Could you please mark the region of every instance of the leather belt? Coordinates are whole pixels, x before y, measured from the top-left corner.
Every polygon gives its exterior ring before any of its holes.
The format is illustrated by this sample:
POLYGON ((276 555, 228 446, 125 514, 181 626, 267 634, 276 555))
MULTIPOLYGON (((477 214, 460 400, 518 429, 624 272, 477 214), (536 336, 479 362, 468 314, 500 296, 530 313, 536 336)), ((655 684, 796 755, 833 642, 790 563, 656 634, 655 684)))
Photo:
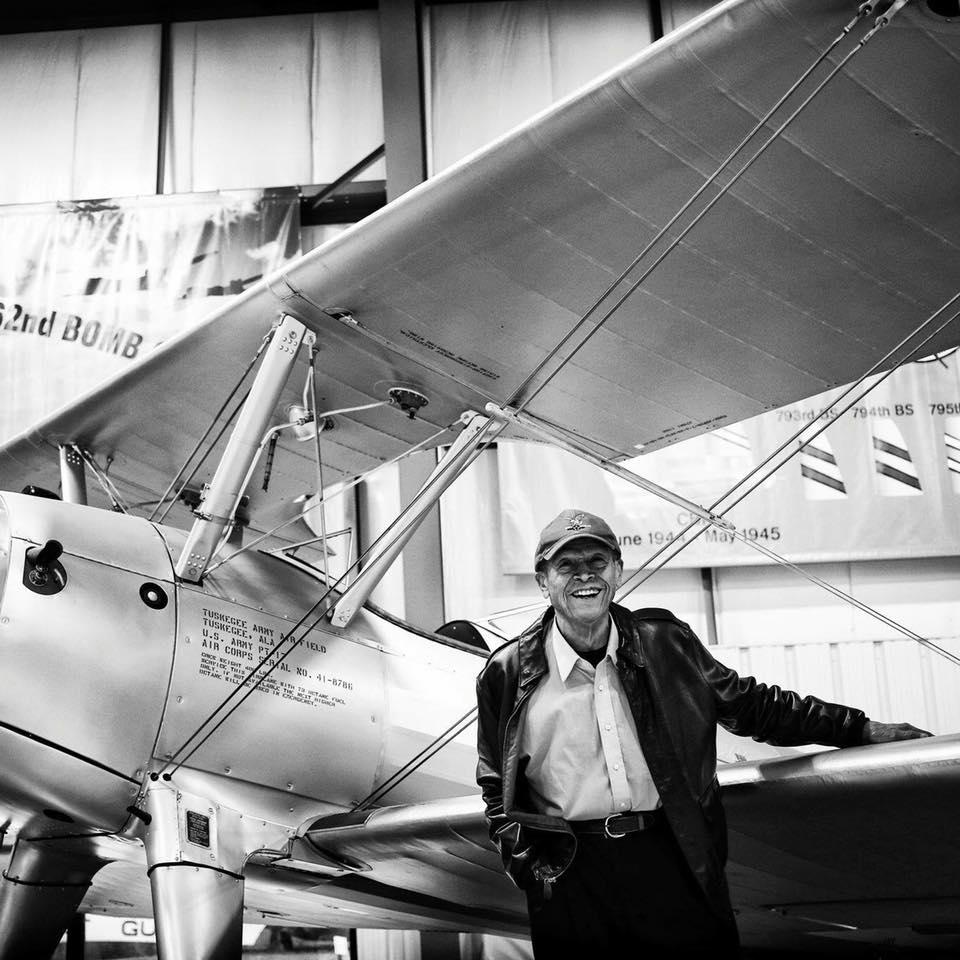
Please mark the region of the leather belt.
POLYGON ((607 817, 593 820, 568 821, 570 827, 576 835, 594 835, 601 836, 611 839, 618 839, 628 834, 652 828, 662 823, 665 818, 661 807, 653 811, 635 812, 620 814, 614 814, 607 817))

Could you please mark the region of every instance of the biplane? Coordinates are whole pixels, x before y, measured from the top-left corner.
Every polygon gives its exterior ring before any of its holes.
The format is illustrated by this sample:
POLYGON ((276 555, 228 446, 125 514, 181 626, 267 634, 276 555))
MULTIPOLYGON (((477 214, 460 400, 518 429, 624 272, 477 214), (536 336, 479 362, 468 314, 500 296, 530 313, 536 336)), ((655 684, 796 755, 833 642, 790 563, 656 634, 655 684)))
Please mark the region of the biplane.
MULTIPOLYGON (((846 0, 729 0, 231 301, 226 307, 0 448, 0 486, 0 515, 0 641, 6 678, 0 698, 0 810, 9 857, 0 884, 0 959, 49 956, 76 911, 155 917, 162 959, 238 956, 242 922, 525 934, 525 910, 489 842, 474 779, 473 684, 490 644, 410 627, 369 603, 369 593, 439 495, 497 435, 550 441, 643 484, 621 461, 959 344, 960 243, 960 11, 955 0, 852 4, 846 0), (344 577, 325 571, 324 493, 427 446, 445 451, 422 490, 344 577), (254 490, 249 476, 268 448, 273 458, 269 491, 254 490), (320 541, 297 549, 319 505, 320 541)), ((731 831, 730 881, 745 945, 814 953, 881 943, 919 951, 960 947, 960 872, 957 868, 960 735, 728 764, 720 772, 731 831)), ((699 524, 733 527, 720 510, 679 500, 699 524)))

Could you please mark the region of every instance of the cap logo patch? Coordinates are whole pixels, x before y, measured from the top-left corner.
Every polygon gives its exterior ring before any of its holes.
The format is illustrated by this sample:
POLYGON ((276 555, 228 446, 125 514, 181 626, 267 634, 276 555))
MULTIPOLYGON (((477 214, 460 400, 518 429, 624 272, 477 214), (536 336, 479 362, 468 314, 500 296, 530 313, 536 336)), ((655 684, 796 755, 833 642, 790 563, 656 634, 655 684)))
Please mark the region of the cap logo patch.
POLYGON ((580 531, 588 528, 589 524, 583 514, 578 514, 569 521, 565 529, 568 531, 580 531))

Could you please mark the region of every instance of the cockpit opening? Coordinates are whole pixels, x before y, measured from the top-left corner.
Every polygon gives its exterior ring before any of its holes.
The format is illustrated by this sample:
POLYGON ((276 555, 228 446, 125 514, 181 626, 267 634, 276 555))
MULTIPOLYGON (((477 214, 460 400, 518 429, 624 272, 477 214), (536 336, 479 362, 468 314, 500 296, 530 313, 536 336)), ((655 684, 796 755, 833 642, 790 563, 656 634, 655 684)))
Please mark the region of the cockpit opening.
POLYGON ((466 620, 452 620, 438 627, 434 633, 459 641, 464 644, 474 647, 485 652, 489 651, 488 646, 477 626, 466 620))

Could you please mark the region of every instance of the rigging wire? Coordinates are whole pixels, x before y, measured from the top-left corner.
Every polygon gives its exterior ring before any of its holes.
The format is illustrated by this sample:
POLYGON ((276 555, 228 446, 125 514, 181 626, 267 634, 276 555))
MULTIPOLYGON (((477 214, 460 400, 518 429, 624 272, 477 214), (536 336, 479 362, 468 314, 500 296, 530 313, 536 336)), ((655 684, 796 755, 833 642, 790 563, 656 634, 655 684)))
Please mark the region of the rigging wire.
MULTIPOLYGON (((959 666, 960 657, 915 632, 826 581, 807 571, 739 531, 735 531, 733 535, 777 563, 784 566, 835 596, 959 666)), ((465 730, 475 721, 478 709, 474 706, 433 740, 353 808, 354 812, 366 809, 380 800, 465 730)), ((872 373, 951 306, 960 296, 959 291, 891 350, 855 383, 849 387, 820 413, 816 419, 822 418, 869 377, 872 373)), ((947 319, 873 384, 851 401, 837 416, 841 416, 924 347, 960 315, 959 311, 947 319)), ((739 481, 732 490, 747 481, 811 426, 808 422, 761 464, 739 481)), ((795 455, 795 450, 783 462, 776 465, 742 496, 747 495, 795 455)), ((729 496, 729 492, 711 505, 711 511, 729 496)), ((704 522, 698 518, 684 529, 689 529, 704 522)), ((682 545, 664 563, 681 551, 682 545)), ((832 420, 823 425, 820 432, 831 424, 832 420)), ((699 533, 708 528, 704 524, 699 533)), ((661 564, 645 580, 660 568, 661 564)), ((817 434, 805 441, 810 442, 817 434)))
POLYGON ((130 512, 128 508, 112 480, 108 475, 107 471, 113 458, 107 458, 107 469, 101 468, 91 452, 74 444, 73 449, 84 461, 91 470, 103 490, 111 501, 114 510, 126 514, 130 512))
POLYGON ((761 146, 678 235, 591 329, 582 340, 536 388, 524 398, 523 393, 535 378, 569 341, 680 218, 707 189, 716 182, 723 171, 790 97, 848 34, 858 22, 872 11, 873 3, 863 3, 856 15, 830 44, 767 112, 665 226, 661 228, 626 269, 610 285, 568 332, 535 367, 512 395, 507 404, 521 411, 535 398, 650 275, 653 271, 703 217, 726 193, 848 62, 880 28, 880 19, 841 60, 761 146))
MULTIPOLYGON (((205 431, 183 463, 147 519, 153 521, 170 492, 183 475, 191 461, 206 440, 224 411, 239 389, 272 337, 273 328, 264 337, 254 356, 244 370, 227 397, 214 415, 205 431)), ((225 428, 232 420, 242 406, 246 396, 245 394, 239 406, 230 417, 208 450, 194 468, 191 477, 200 466, 218 441, 225 428)), ((170 509, 177 501, 189 481, 189 476, 178 490, 171 503, 156 522, 162 523, 170 509)))
MULTIPOLYGON (((216 731, 327 615, 326 600, 397 527, 401 518, 399 514, 346 569, 339 579, 327 588, 318 599, 260 660, 195 730, 170 756, 159 776, 169 777, 168 770, 172 767, 176 769, 183 765, 216 731), (240 692, 242 688, 246 688, 229 710, 201 737, 204 729, 240 692), (322 605, 322 610, 304 630, 300 637, 293 636, 322 605), (289 640, 293 641, 285 652, 270 664, 271 659, 289 640), (175 758, 186 750, 197 738, 201 738, 180 761, 176 763, 175 758), (257 673, 269 663, 269 668, 261 674, 257 673)), ((488 420, 474 439, 475 446, 463 463, 463 471, 479 456, 484 446, 498 436, 504 428, 504 424, 488 420), (490 439, 484 440, 485 434, 490 439)), ((415 494, 407 508, 409 512, 426 494, 425 486, 415 494)))
MULTIPOLYGON (((728 498, 797 441, 798 446, 782 460, 776 464, 721 513, 726 513, 799 453, 803 447, 811 442, 836 419, 860 401, 871 391, 905 363, 910 361, 933 339, 958 317, 956 313, 939 325, 879 379, 856 397, 818 430, 803 440, 799 439, 819 421, 823 420, 845 399, 853 393, 916 337, 960 299, 959 290, 878 360, 853 383, 848 386, 812 419, 804 424, 706 509, 712 513, 728 498)), ((687 524, 674 539, 649 556, 633 575, 621 585, 619 599, 623 599, 660 569, 707 528, 702 526, 696 536, 687 541, 682 540, 688 532, 703 521, 696 519, 687 524), (674 551, 644 577, 632 584, 633 580, 661 555, 671 549, 674 551)), ((539 600, 500 613, 507 615, 543 607, 543 601, 539 600)), ((555 427, 579 443, 584 441, 563 428, 555 427)))

